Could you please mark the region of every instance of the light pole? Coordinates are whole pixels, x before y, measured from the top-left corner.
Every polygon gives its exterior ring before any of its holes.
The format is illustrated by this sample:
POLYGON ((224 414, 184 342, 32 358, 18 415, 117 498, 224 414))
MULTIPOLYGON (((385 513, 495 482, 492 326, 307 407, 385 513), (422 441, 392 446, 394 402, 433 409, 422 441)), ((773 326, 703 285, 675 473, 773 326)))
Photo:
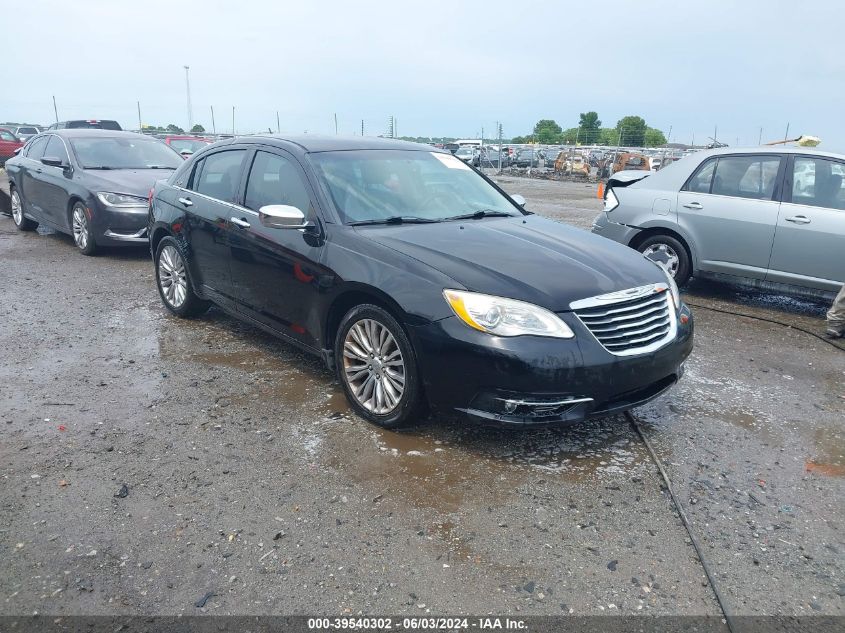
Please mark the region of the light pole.
POLYGON ((193 127, 191 97, 189 75, 189 66, 185 65, 186 84, 187 106, 188 124, 188 128, 186 131, 190 133, 190 131, 193 127))

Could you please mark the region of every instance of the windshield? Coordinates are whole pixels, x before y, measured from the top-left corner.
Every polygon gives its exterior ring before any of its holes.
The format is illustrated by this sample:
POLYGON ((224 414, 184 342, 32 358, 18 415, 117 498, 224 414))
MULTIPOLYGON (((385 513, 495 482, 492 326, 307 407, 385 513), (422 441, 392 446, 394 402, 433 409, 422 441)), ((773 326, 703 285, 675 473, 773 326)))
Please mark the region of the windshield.
POLYGON ((482 211, 491 214, 521 215, 520 211, 506 198, 461 160, 449 154, 435 152, 396 150, 361 150, 311 154, 311 159, 326 191, 344 223, 378 221, 399 217, 439 221, 482 211))
POLYGON ((38 134, 38 130, 36 128, 32 127, 21 127, 17 129, 18 134, 38 134))
POLYGON ((123 169, 178 168, 183 162, 182 157, 162 142, 154 139, 111 137, 97 138, 93 137, 73 138, 71 144, 82 167, 90 169, 123 169))
POLYGON ((208 143, 204 141, 195 139, 171 139, 169 145, 178 152, 188 150, 192 152, 196 152, 205 147, 208 143))
POLYGON ((473 150, 468 148, 461 148, 456 151, 456 155, 469 155, 473 154, 473 150))

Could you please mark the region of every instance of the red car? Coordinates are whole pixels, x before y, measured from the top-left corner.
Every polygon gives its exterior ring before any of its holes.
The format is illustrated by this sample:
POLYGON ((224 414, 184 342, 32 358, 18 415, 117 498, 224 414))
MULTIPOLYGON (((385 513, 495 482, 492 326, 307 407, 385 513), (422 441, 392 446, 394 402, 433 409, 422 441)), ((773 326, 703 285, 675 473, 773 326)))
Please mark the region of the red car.
POLYGON ((0 166, 4 165, 6 160, 14 156, 16 151, 24 145, 24 142, 22 141, 9 130, 5 128, 0 128, 0 166))
POLYGON ((186 158, 213 142, 209 139, 195 136, 185 135, 173 135, 167 136, 163 139, 165 143, 169 145, 178 152, 185 158, 186 158))

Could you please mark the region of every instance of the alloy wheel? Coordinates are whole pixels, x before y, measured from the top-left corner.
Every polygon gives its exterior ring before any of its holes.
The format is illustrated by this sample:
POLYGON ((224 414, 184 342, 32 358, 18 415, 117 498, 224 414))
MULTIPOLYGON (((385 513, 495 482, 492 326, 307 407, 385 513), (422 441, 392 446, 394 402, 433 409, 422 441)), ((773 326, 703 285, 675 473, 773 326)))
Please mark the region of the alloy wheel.
POLYGON ((355 399, 366 409, 377 415, 385 415, 391 413, 399 404, 405 389, 405 365, 402 353, 395 338, 384 325, 373 319, 361 319, 349 328, 343 344, 343 367, 344 377, 355 399))
POLYGON ((83 250, 87 247, 89 239, 89 234, 88 223, 85 211, 81 206, 76 206, 73 211, 72 222, 72 227, 74 240, 77 246, 83 250))
POLYGON ((169 244, 162 249, 159 257, 158 268, 159 285, 166 300, 173 308, 180 308, 185 301, 187 296, 187 279, 184 262, 178 250, 173 246, 169 244))
POLYGON ((676 277, 680 264, 680 259, 676 251, 670 245, 663 243, 655 243, 650 245, 642 251, 644 255, 653 261, 662 265, 666 268, 673 278, 676 277))
POLYGON ((17 191, 13 190, 11 193, 11 206, 12 216, 14 221, 17 226, 20 226, 23 220, 23 212, 20 197, 17 191))

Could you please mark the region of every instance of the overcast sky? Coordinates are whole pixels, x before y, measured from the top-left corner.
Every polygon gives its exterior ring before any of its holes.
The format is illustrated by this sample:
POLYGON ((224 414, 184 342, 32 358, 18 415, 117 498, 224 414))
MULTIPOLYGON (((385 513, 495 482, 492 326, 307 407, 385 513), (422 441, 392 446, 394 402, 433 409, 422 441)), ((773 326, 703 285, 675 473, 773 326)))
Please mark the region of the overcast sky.
POLYGON ((6 7, 0 120, 53 123, 52 95, 56 96, 59 118, 115 118, 126 128, 138 128, 136 101, 140 101, 143 124, 188 124, 184 66, 189 64, 194 120, 211 129, 210 106, 214 108, 217 132, 232 132, 232 106, 236 107, 237 132, 275 131, 278 110, 283 133, 334 133, 335 112, 341 134, 359 134, 363 118, 367 135, 384 134, 389 114, 397 117, 399 134, 476 137, 483 127, 488 136, 500 120, 507 136, 527 134, 538 119, 553 118, 565 128, 577 125, 579 112, 596 110, 605 126, 613 126, 622 115, 637 114, 678 142, 705 141, 718 125, 718 139, 731 144, 756 145, 762 126, 764 141, 782 138, 789 122, 791 135, 812 134, 823 138, 821 149, 845 151, 845 56, 841 52, 845 3, 838 0, 713 0, 709 2, 609 0, 597 2, 426 0, 422 2, 385 1, 175 0, 28 0, 6 7))

